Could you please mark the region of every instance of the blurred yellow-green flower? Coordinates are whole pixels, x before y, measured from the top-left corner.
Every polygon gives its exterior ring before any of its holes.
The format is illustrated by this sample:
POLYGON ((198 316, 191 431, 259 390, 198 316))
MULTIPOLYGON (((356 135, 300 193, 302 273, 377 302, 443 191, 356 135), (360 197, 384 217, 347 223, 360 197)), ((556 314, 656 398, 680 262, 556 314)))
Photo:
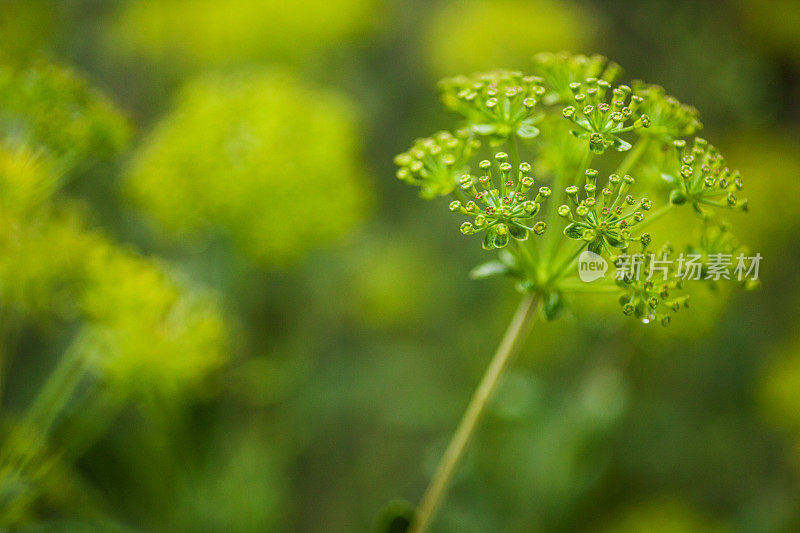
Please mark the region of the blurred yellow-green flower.
POLYGON ((427 59, 432 74, 439 77, 461 73, 501 68, 528 69, 531 56, 543 50, 579 50, 594 43, 597 27, 595 17, 585 10, 579 10, 570 2, 558 0, 470 0, 466 2, 449 0, 430 15, 430 20, 426 30, 425 42, 427 59))
POLYGON ((133 53, 158 60, 188 64, 223 64, 262 59, 303 57, 333 43, 353 40, 370 28, 379 0, 342 0, 335 2, 320 0, 306 0, 302 2, 281 2, 274 0, 230 0, 223 2, 215 0, 158 0, 160 1, 126 2, 112 27, 110 39, 113 45, 133 53))
POLYGON ((21 69, 0 66, 0 132, 3 138, 16 144, 28 143, 41 149, 58 163, 61 171, 68 171, 88 158, 103 158, 112 155, 125 146, 130 137, 130 125, 117 108, 102 94, 94 89, 68 68, 41 62, 32 67, 21 69))
POLYGON ((53 171, 51 162, 26 145, 20 145, 12 146, 6 143, 0 143, 0 222, 3 226, 3 234, 8 235, 12 224, 18 222, 19 218, 28 214, 39 207, 57 189, 58 177, 53 171))
POLYGON ((76 318, 77 313, 75 290, 85 279, 85 256, 98 242, 98 235, 85 232, 77 212, 72 209, 57 214, 45 215, 34 223, 17 226, 0 237, 0 298, 5 306, 25 315, 41 320, 76 318))
POLYGON ((309 248, 340 236, 355 225, 365 214, 367 192, 358 156, 358 133, 355 110, 350 102, 338 93, 309 88, 286 73, 261 72, 222 77, 206 77, 190 83, 182 92, 176 108, 161 121, 139 151, 129 172, 127 190, 136 203, 174 235, 219 231, 230 236, 242 250, 263 264, 283 263, 296 258, 309 248))
POLYGON ((179 398, 187 389, 196 393, 209 374, 224 363, 228 355, 227 327, 219 310, 210 297, 195 293, 181 286, 157 263, 107 244, 95 248, 88 258, 86 288, 81 295, 81 307, 86 319, 87 351, 95 358, 94 363, 111 390, 126 394, 148 395, 158 392, 170 398, 179 398))
POLYGON ((0 142, 0 300, 3 305, 23 314, 41 317, 66 317, 75 308, 69 287, 82 277, 84 257, 94 238, 84 233, 76 210, 68 207, 54 213, 48 201, 59 185, 59 174, 54 171, 51 160, 23 144, 15 147, 0 142))

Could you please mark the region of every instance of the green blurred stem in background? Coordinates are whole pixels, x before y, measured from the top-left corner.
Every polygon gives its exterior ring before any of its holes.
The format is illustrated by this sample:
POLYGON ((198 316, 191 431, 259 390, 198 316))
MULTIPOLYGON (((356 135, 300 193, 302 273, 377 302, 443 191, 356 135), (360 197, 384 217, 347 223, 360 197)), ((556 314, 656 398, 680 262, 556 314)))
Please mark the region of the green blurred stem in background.
POLYGON ((648 144, 649 137, 640 137, 634 144, 633 148, 629 150, 626 156, 616 171, 617 175, 622 176, 629 173, 630 171, 646 151, 648 144))
POLYGON ((428 530, 433 517, 446 494, 455 472, 475 432, 489 402, 513 356, 526 338, 536 313, 538 298, 536 294, 526 294, 520 303, 492 360, 474 394, 440 462, 415 514, 414 521, 410 530, 413 533, 422 533, 428 530))

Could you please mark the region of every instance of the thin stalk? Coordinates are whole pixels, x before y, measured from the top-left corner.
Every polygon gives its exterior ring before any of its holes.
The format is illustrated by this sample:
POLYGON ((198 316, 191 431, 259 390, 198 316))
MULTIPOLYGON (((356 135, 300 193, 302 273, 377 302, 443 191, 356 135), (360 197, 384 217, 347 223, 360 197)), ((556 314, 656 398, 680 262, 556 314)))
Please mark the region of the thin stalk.
POLYGON ((522 264, 523 268, 529 275, 534 277, 534 279, 538 276, 537 263, 532 254, 525 241, 521 241, 515 240, 517 251, 518 249, 518 258, 522 264))
POLYGON ((571 253, 566 259, 562 261, 556 269, 553 269, 549 282, 555 281, 562 276, 578 257, 583 250, 588 246, 589 242, 583 242, 580 246, 571 253))
POLYGON ((617 169, 615 174, 622 176, 629 173, 644 153, 649 143, 649 136, 642 136, 634 143, 634 147, 630 150, 617 169))
POLYGON ((594 156, 594 154, 591 150, 587 145, 585 152, 577 172, 574 179, 569 185, 577 185, 581 182, 581 178, 584 176, 585 172, 589 167, 594 156))
POLYGON ((53 426, 65 407, 73 397, 76 389, 85 375, 87 365, 79 338, 66 351, 55 368, 37 394, 18 426, 18 432, 11 435, 0 450, 0 468, 11 467, 22 473, 44 447, 53 426), (25 443, 24 450, 21 455, 16 450, 21 438, 25 443))
POLYGON ((573 293, 600 293, 619 292, 619 288, 616 284, 602 283, 596 285, 589 282, 585 282, 579 279, 573 279, 569 278, 559 282, 558 287, 559 289, 573 293))
POLYGON ((515 134, 511 135, 507 143, 510 162, 512 166, 512 178, 516 183, 517 175, 519 169, 520 159, 519 155, 518 142, 515 134))
POLYGON ((676 206, 671 203, 667 203, 667 204, 656 210, 642 221, 642 222, 634 227, 638 230, 644 229, 643 228, 648 225, 651 224, 661 218, 672 210, 676 206))
POLYGON ((25 423, 36 429, 42 437, 49 432, 53 424, 73 395, 80 382, 84 378, 87 364, 84 354, 73 344, 64 354, 56 367, 38 393, 35 399, 26 412, 25 423))
POLYGON ((513 356, 526 337, 535 315, 537 296, 533 294, 527 294, 520 303, 492 360, 474 394, 423 496, 410 529, 411 533, 423 533, 428 530, 434 515, 446 494, 453 477, 484 413, 490 399, 513 356))

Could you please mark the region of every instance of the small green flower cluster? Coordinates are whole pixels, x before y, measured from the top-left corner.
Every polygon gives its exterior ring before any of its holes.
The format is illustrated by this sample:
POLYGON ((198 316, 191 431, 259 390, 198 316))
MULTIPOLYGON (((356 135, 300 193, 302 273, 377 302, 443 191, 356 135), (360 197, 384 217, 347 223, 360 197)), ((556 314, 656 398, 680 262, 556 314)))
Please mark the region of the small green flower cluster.
POLYGON ((698 110, 692 106, 683 104, 675 98, 666 94, 663 87, 656 85, 649 85, 637 80, 632 84, 634 92, 642 97, 643 101, 640 108, 641 112, 650 118, 650 127, 636 130, 641 135, 649 135, 658 136, 664 142, 670 142, 676 139, 693 135, 702 128, 698 110))
POLYGON ((585 195, 584 199, 579 199, 579 187, 570 185, 565 191, 571 202, 575 207, 575 217, 570 206, 566 204, 559 207, 558 214, 570 221, 563 233, 568 237, 577 240, 583 240, 589 243, 588 250, 598 254, 604 251, 611 253, 611 248, 626 250, 630 242, 641 238, 632 236, 630 228, 643 221, 645 217, 644 213, 651 209, 651 201, 644 197, 638 202, 627 192, 635 181, 629 174, 621 178, 615 174, 609 176, 606 187, 602 188, 600 202, 596 199, 598 170, 586 169, 585 195))
POLYGON ((573 95, 570 105, 562 109, 563 116, 573 122, 577 129, 571 131, 579 139, 588 139, 590 148, 594 153, 601 154, 611 146, 618 151, 628 151, 632 146, 620 137, 622 133, 650 126, 650 119, 648 115, 636 112, 644 100, 641 96, 632 94, 632 89, 625 84, 610 90, 610 84, 603 79, 589 78, 582 82, 575 82, 569 85, 573 95), (611 96, 609 102, 605 101, 609 91, 611 96))
POLYGON ((573 97, 572 84, 579 83, 592 78, 602 80, 608 83, 614 83, 622 73, 621 67, 617 64, 600 55, 587 56, 583 55, 572 55, 565 52, 555 54, 551 53, 540 53, 533 57, 533 71, 544 79, 546 91, 543 100, 545 104, 550 105, 567 102, 573 97))
MULTIPOLYGON (((659 259, 645 250, 658 235, 649 226, 663 217, 680 212, 683 205, 690 205, 699 216, 700 240, 685 250, 698 258, 698 266, 708 273, 711 259, 722 254, 705 249, 725 247, 728 256, 741 249, 727 228, 715 234, 711 227, 721 227, 712 208, 747 210, 747 201, 739 197, 742 180, 715 148, 699 137, 687 148, 685 137, 695 135, 702 127, 697 110, 667 95, 663 88, 641 82, 611 86, 622 72, 619 66, 603 57, 563 54, 540 54, 534 58, 532 76, 521 72, 497 71, 445 79, 439 85, 444 106, 464 119, 457 134, 441 132, 420 142, 396 159, 399 179, 420 187, 424 198, 451 195, 450 210, 472 218, 460 226, 464 235, 482 233, 485 250, 501 249, 500 257, 473 270, 474 278, 505 274, 516 279, 518 289, 539 294, 543 313, 553 319, 563 307, 562 298, 569 293, 616 292, 625 314, 649 322, 670 323, 670 313, 685 306, 689 297, 673 295, 685 282, 675 267, 664 269, 664 279, 607 275, 587 283, 579 274, 579 259, 586 250, 608 261, 627 255, 633 244, 641 244, 643 260, 639 270, 648 271, 659 259), (485 158, 476 163, 481 150, 474 138, 486 137, 490 146, 502 146, 493 163, 485 158), (533 194, 534 173, 539 189, 533 194), (531 232, 542 238, 527 239, 531 232)), ((663 254, 670 249, 662 236, 663 254)))
POLYGON ((493 146, 500 145, 512 135, 526 139, 535 137, 539 132, 535 125, 539 118, 533 113, 539 98, 545 91, 540 77, 524 76, 520 72, 504 71, 496 71, 485 74, 479 74, 468 77, 460 76, 443 80, 439 84, 442 102, 448 109, 463 116, 472 130, 479 135, 488 137, 493 146))
POLYGON ((475 152, 480 146, 480 142, 467 130, 459 130, 452 134, 446 131, 439 132, 432 137, 416 140, 411 149, 395 157, 395 163, 400 167, 397 172, 397 177, 408 184, 420 186, 420 196, 427 199, 451 193, 455 187, 453 176, 463 172, 467 164, 475 152))
POLYGON ((735 196, 743 187, 743 182, 739 172, 728 167, 726 161, 717 149, 701 138, 695 138, 691 150, 687 150, 686 142, 680 139, 673 142, 676 156, 673 160, 673 170, 662 175, 672 187, 669 200, 676 205, 688 203, 699 213, 703 214, 703 207, 727 208, 747 211, 747 200, 735 196))
POLYGON ((641 320, 645 323, 657 322, 664 326, 670 325, 671 319, 671 314, 689 306, 689 295, 684 294, 675 296, 675 292, 683 289, 683 280, 676 276, 672 250, 669 246, 665 246, 657 253, 647 253, 647 245, 650 236, 646 234, 642 238, 642 253, 637 257, 641 258, 639 263, 634 267, 637 272, 651 273, 658 269, 660 274, 653 276, 639 276, 629 275, 619 276, 616 280, 616 284, 623 291, 618 300, 623 312, 627 316, 633 316, 641 320))
POLYGON ((450 205, 450 211, 474 216, 474 223, 464 222, 461 226, 462 235, 471 235, 480 231, 486 231, 482 247, 488 250, 505 247, 511 238, 521 241, 526 240, 530 232, 539 235, 543 234, 547 225, 541 221, 531 224, 531 219, 539 212, 542 202, 550 196, 551 192, 547 187, 541 187, 534 198, 530 200, 528 193, 535 182, 529 174, 532 166, 528 163, 521 163, 518 168, 516 180, 512 179, 513 166, 508 162, 508 154, 501 152, 495 155, 499 170, 499 187, 495 186, 491 161, 485 160, 480 162, 479 168, 485 173, 477 179, 483 189, 478 193, 474 178, 468 174, 462 177, 460 185, 461 189, 479 202, 471 200, 462 205, 461 201, 455 199, 450 205))
POLYGON ((207 295, 180 285, 164 265, 102 242, 86 258, 86 272, 85 289, 80 292, 81 313, 85 318, 83 349, 93 355, 94 367, 111 390, 136 398, 149 397, 182 398, 188 393, 198 393, 210 375, 226 361, 228 354, 228 335, 227 326, 214 300, 207 295))

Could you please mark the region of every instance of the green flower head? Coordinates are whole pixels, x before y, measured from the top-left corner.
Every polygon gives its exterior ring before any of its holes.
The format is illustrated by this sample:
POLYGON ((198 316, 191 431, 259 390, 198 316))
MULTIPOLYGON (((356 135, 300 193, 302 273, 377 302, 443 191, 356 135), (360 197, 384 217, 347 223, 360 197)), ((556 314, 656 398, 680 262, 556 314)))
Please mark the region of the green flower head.
POLYGON ((479 141, 472 136, 469 130, 457 130, 454 135, 446 131, 439 132, 432 137, 416 140, 413 146, 407 151, 395 157, 395 164, 399 167, 396 176, 406 183, 420 187, 420 196, 424 198, 432 198, 437 196, 450 194, 458 184, 457 179, 466 172, 468 162, 480 145, 479 141))
POLYGON ((450 203, 450 211, 475 217, 473 222, 464 222, 461 226, 461 232, 465 235, 471 235, 477 232, 485 231, 483 247, 488 250, 505 247, 511 238, 521 241, 527 239, 530 231, 539 236, 546 230, 546 223, 532 221, 541 208, 541 203, 551 195, 549 188, 541 187, 535 196, 531 197, 530 192, 535 180, 529 175, 531 168, 530 163, 521 163, 516 170, 508 161, 508 154, 501 152, 495 155, 499 175, 493 171, 491 162, 487 160, 481 161, 479 166, 484 173, 477 180, 481 187, 480 193, 476 187, 475 180, 470 174, 462 177, 460 188, 476 201, 470 200, 463 204, 458 199, 450 203))
POLYGON ((84 343, 83 350, 92 355, 91 361, 113 392, 119 395, 180 397, 187 393, 198 394, 209 375, 222 366, 229 354, 228 330, 220 309, 210 296, 180 285, 163 265, 108 244, 102 244, 95 247, 86 258, 85 290, 80 292, 81 309, 86 321, 78 342, 84 343))
POLYGON ((637 274, 618 276, 616 283, 623 290, 618 300, 624 315, 636 317, 646 323, 657 322, 666 327, 671 321, 671 314, 689 306, 689 295, 679 293, 683 288, 683 282, 677 275, 671 247, 665 246, 657 252, 647 254, 646 245, 643 245, 641 254, 618 256, 614 258, 617 265, 637 274))
POLYGON ((587 168, 583 199, 577 186, 570 186, 565 191, 573 206, 565 204, 558 207, 558 214, 570 221, 564 230, 564 234, 571 239, 583 240, 589 243, 588 250, 599 254, 604 251, 612 253, 612 249, 625 250, 631 241, 638 241, 641 237, 632 235, 632 228, 645 219, 645 214, 651 207, 651 200, 644 198, 637 202, 628 192, 635 180, 627 174, 621 178, 615 174, 610 175, 605 186, 597 195, 597 170, 587 168))
POLYGON ((743 180, 738 171, 729 168, 726 161, 716 148, 700 137, 694 139, 693 146, 689 150, 684 140, 676 140, 673 144, 675 156, 670 169, 661 175, 671 187, 670 200, 674 205, 690 204, 698 214, 702 214, 710 208, 732 209, 746 211, 748 206, 747 200, 737 196, 743 187, 743 180))
POLYGON ((439 84, 442 102, 448 109, 461 115, 465 118, 473 131, 479 135, 488 137, 493 146, 501 144, 511 136, 527 139, 535 137, 540 131, 534 126, 540 117, 535 114, 536 103, 544 91, 541 77, 525 76, 521 72, 505 71, 495 71, 471 76, 460 76, 443 80, 439 84))
POLYGON ((641 97, 633 94, 630 86, 622 85, 612 89, 609 83, 601 79, 589 78, 582 82, 575 82, 569 85, 573 95, 569 105, 563 108, 562 113, 565 118, 571 121, 576 128, 572 130, 573 135, 581 139, 588 140, 591 151, 601 155, 607 148, 612 147, 618 151, 628 151, 632 146, 620 137, 621 134, 650 126, 649 116, 638 111, 643 101, 641 97))
POLYGON ((115 154, 127 145, 131 135, 131 127, 127 120, 111 102, 68 68, 45 63, 41 63, 26 69, 0 67, 0 133, 7 141, 38 147, 58 163, 62 171, 69 171, 86 160, 93 158, 107 158, 115 154))
POLYGON ((658 136, 663 142, 671 142, 676 139, 693 135, 703 128, 699 118, 699 113, 696 108, 683 104, 673 97, 666 94, 662 86, 650 85, 640 81, 635 81, 632 85, 634 93, 643 98, 640 108, 641 112, 649 117, 651 125, 647 128, 642 128, 635 130, 641 135, 647 135, 658 136))
POLYGON ((532 75, 521 72, 499 71, 444 79, 439 86, 444 106, 462 116, 461 129, 488 139, 491 146, 501 146, 493 160, 478 161, 478 151, 467 151, 468 133, 439 133, 397 157, 400 178, 423 189, 423 196, 451 195, 450 211, 471 218, 460 225, 463 235, 483 234, 483 249, 497 251, 497 256, 471 270, 475 280, 499 275, 514 279, 516 289, 533 295, 546 319, 556 319, 567 308, 569 298, 592 292, 614 294, 626 314, 648 323, 668 324, 674 311, 685 306, 689 298, 679 293, 684 283, 718 284, 729 280, 749 289, 758 285, 760 254, 747 256, 727 226, 719 226, 709 218, 711 207, 747 211, 747 201, 738 197, 743 181, 712 145, 697 137, 689 149, 684 138, 702 128, 696 110, 675 100, 660 87, 639 82, 611 86, 622 70, 604 57, 563 54, 537 54, 532 75), (677 257, 667 245, 655 254, 647 251, 652 243, 662 244, 668 240, 656 222, 679 211, 682 204, 690 204, 703 218, 683 218, 702 230, 677 257), (637 277, 609 269, 610 262, 636 255, 637 277), (457 187, 452 188, 455 173, 465 169, 457 187))
POLYGON ((583 55, 573 55, 566 52, 559 53, 540 53, 533 57, 533 71, 544 79, 544 86, 546 91, 543 97, 543 102, 548 105, 570 102, 573 97, 572 84, 581 82, 592 77, 608 83, 614 83, 622 73, 621 67, 617 64, 600 55, 587 56, 583 55))

